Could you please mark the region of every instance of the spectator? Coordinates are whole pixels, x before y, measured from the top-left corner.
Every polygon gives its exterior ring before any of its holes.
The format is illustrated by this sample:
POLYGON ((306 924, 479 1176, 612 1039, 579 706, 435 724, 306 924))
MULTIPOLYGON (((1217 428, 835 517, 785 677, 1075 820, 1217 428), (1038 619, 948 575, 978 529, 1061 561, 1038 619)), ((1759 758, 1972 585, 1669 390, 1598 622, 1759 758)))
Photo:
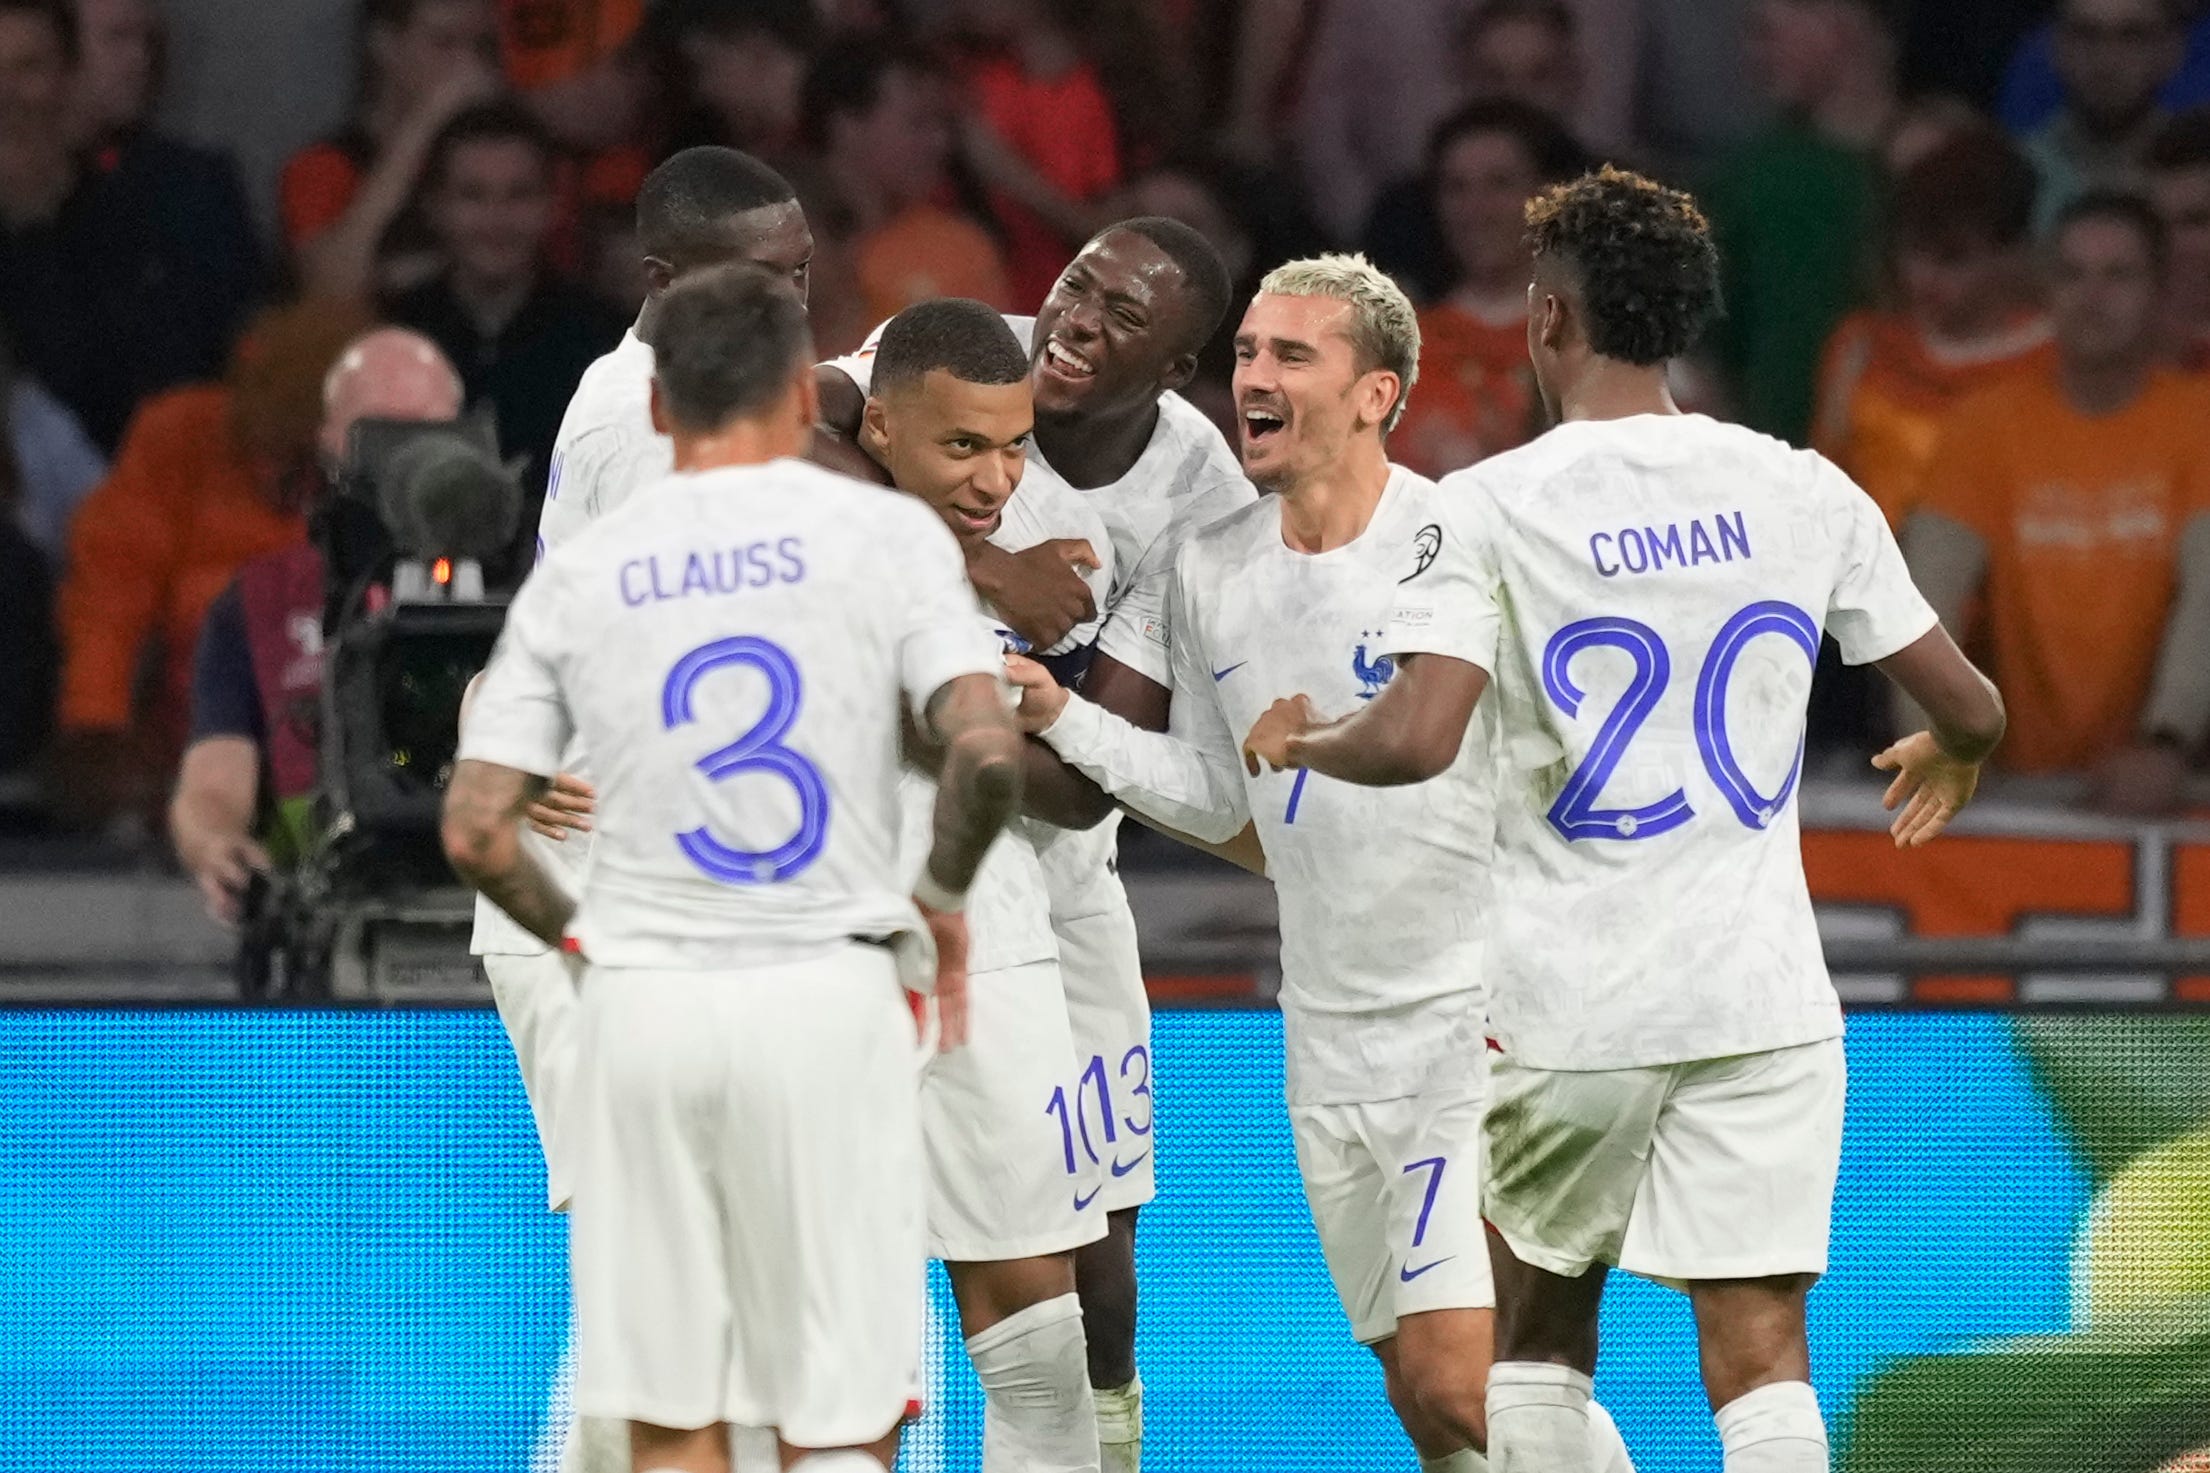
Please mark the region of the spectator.
POLYGON ((459 370, 470 405, 492 405, 503 455, 524 459, 523 486, 532 498, 523 520, 533 528, 562 414, 585 369, 623 336, 624 320, 583 289, 553 274, 546 258, 554 217, 555 147, 549 135, 531 113, 516 103, 489 103, 463 113, 440 135, 425 166, 424 207, 444 267, 436 278, 390 302, 387 318, 424 334, 459 370))
POLYGON ((1516 97, 1566 122, 1577 109, 1584 71, 1574 12, 1563 0, 1420 0, 1378 7, 1334 0, 1320 17, 1298 122, 1303 175, 1322 225, 1337 239, 1353 239, 1377 217, 1386 235, 1390 219, 1420 196, 1418 175, 1434 126, 1459 105, 1488 96, 1516 97), (1390 186, 1396 186, 1396 199, 1383 203, 1390 186))
POLYGON ((2054 59, 2064 86, 2064 104, 2048 122, 2025 138, 2024 146, 2042 181, 2036 222, 2046 228, 2071 200, 2090 190, 2138 187, 2145 150, 2163 122, 2158 94, 2179 68, 2185 53, 2185 34, 2172 0, 2063 0, 2055 28, 2054 59))
POLYGON ((1760 0, 1753 36, 1768 90, 1782 116, 1726 161, 1703 198, 1722 246, 1727 315, 1715 331, 1713 344, 1739 418, 1749 426, 1802 445, 1808 440, 1819 354, 1837 323, 1865 294, 1878 183, 1877 147, 1897 112, 1893 38, 1873 0, 1760 0))
POLYGON ((1573 139, 1551 116, 1517 100, 1473 102, 1438 127, 1431 149, 1432 195, 1453 270, 1448 294, 1419 316, 1421 346, 1419 383, 1390 442, 1391 457, 1427 476, 1438 476, 1523 443, 1540 431, 1542 411, 1528 360, 1526 325, 1530 265, 1525 244, 1525 202, 1545 186, 1583 172, 1589 163, 1573 139))
POLYGON ((0 413, 5 423, 4 450, 0 450, 0 477, 6 480, 6 499, 13 512, 13 525, 44 556, 50 572, 57 575, 65 562, 69 532, 79 506, 107 473, 106 462, 71 413, 38 383, 16 372, 0 353, 0 413))
MULTIPOLYGON (((1577 102, 1583 69, 1573 13, 1561 0, 1487 0, 1470 18, 1460 50, 1459 93, 1463 103, 1495 99, 1514 101, 1543 115, 1552 134, 1563 134, 1577 102)), ((1417 301, 1432 302, 1451 290, 1460 271, 1436 210, 1436 140, 1431 134, 1418 172, 1393 182, 1376 201, 1364 235, 1365 251, 1375 263, 1398 278, 1417 301)))
POLYGON ((808 137, 823 166, 834 202, 830 227, 848 248, 869 323, 880 323, 916 302, 942 296, 973 297, 1009 311, 1042 299, 1016 297, 1009 283, 1007 266, 993 238, 970 218, 946 206, 952 195, 948 168, 953 138, 944 82, 917 60, 880 42, 865 42, 831 49, 816 63, 803 92, 808 137))
POLYGON ((1900 179, 1924 158, 1961 133, 1987 127, 1986 121, 1979 110, 1960 98, 1951 95, 1933 94, 1916 98, 1900 106, 1888 130, 1881 152, 1884 173, 1891 180, 1900 179))
POLYGON ((2053 365, 1991 387, 1960 405, 1945 425, 1927 473, 1927 496, 1906 529, 1905 546, 1917 583, 1953 629, 1982 596, 1994 677, 2005 691, 2012 719, 2001 760, 2019 772, 2096 770, 2095 796, 2112 809, 2165 812, 2177 803, 2187 754, 2201 740, 2210 703, 2210 533, 2210 387, 2161 363, 2158 327, 2165 249, 2162 225, 2146 202, 2131 196, 2090 193, 2066 208, 2050 245, 2050 297, 2058 352, 2053 365))
POLYGON ((671 9, 673 43, 685 77, 690 114, 677 129, 678 147, 713 144, 740 149, 784 171, 802 146, 805 114, 801 99, 819 40, 818 21, 809 0, 684 0, 671 9))
POLYGON ((424 165, 439 134, 461 111, 498 95, 502 81, 494 65, 495 19, 488 0, 365 0, 363 45, 364 73, 359 111, 342 130, 296 154, 286 165, 279 185, 282 226, 309 294, 368 301, 380 291, 404 290, 428 278, 437 268, 430 228, 420 209, 418 188, 424 165))
POLYGON ((342 303, 310 301, 266 315, 241 340, 227 382, 186 386, 151 399, 135 417, 110 474, 80 509, 70 540, 70 564, 57 602, 64 657, 59 717, 65 807, 76 817, 98 820, 151 803, 165 779, 182 733, 193 644, 206 606, 242 564, 265 552, 297 543, 304 535, 303 507, 320 479, 316 450, 322 376, 347 342, 367 326, 364 314, 342 303), (148 709, 140 710, 133 694, 150 643, 161 673, 148 709))
POLYGON ((987 49, 965 74, 970 103, 963 139, 967 159, 988 188, 989 204, 1003 236, 1013 294, 1024 305, 1042 301, 1078 247, 1100 222, 1095 202, 1118 186, 1122 177, 1116 115, 1095 66, 1085 56, 1079 42, 1083 0, 960 0, 959 13, 966 30, 987 49))
MULTIPOLYGON (((2016 134, 2028 134, 2047 124, 2063 107, 2066 89, 2056 59, 2058 25, 2042 24, 2021 39, 2004 70, 1996 112, 2002 125, 2016 134)), ((2184 60, 2157 98, 2166 111, 2179 112, 2210 103, 2210 15, 2202 15, 2199 11, 2187 28, 2184 60)), ((1985 35, 1974 38, 1984 45, 1985 35)))
POLYGON ((497 0, 498 53, 508 82, 563 146, 591 159, 593 171, 614 170, 629 181, 620 202, 630 201, 653 160, 636 144, 641 133, 648 81, 636 44, 644 23, 648 0, 497 0))
MULTIPOLYGON (((324 603, 322 554, 310 543, 297 542, 248 561, 212 601, 197 635, 191 680, 191 731, 170 809, 170 830, 180 861, 198 883, 211 915, 234 925, 252 875, 297 858, 311 836, 311 800, 317 787, 324 603)), ((452 420, 461 410, 461 387, 452 367, 429 341, 406 331, 383 328, 349 346, 329 376, 317 439, 328 462, 337 464, 353 421, 364 418, 429 421, 452 420)))
MULTIPOLYGON (((1176 220, 1199 232, 1219 253, 1232 286, 1231 302, 1247 302, 1255 293, 1261 272, 1259 249, 1247 223, 1229 203, 1232 196, 1223 173, 1192 164, 1158 167, 1138 177, 1115 198, 1110 213, 1118 220, 1150 215, 1176 220)), ((1239 431, 1233 393, 1234 339, 1240 325, 1240 310, 1230 310, 1201 353, 1195 377, 1179 391, 1210 418, 1232 445, 1239 431)))
POLYGON ((2210 370, 2210 106, 2174 117, 2151 144, 2146 161, 2151 198, 2168 232, 2171 252, 2170 288, 2165 315, 2173 350, 2182 363, 2196 371, 2210 370))
POLYGON ((138 401, 157 390, 218 371, 254 290, 254 259, 233 180, 226 199, 205 210, 189 200, 194 185, 109 152, 84 165, 74 146, 75 25, 65 0, 0 0, 0 320, 22 366, 67 405, 102 450, 113 448, 138 401))
POLYGON ((1826 347, 1814 444, 1869 492, 1895 526, 1901 527, 1924 485, 1924 471, 1943 417, 1959 400, 2023 368, 2046 372, 2053 357, 2049 325, 2037 302, 2030 250, 2035 177, 2031 166, 2000 133, 1984 125, 1941 144, 1897 180, 1890 214, 1892 307, 1860 312, 1845 320, 1826 347))

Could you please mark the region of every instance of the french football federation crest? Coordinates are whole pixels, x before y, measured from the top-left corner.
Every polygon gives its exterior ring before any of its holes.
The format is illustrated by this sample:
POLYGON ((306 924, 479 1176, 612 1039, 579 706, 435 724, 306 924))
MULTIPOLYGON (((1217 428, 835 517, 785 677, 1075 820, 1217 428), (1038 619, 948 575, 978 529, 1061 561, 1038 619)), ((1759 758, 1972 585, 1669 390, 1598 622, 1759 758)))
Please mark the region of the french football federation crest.
POLYGON ((1379 694, 1396 672, 1393 658, 1384 655, 1369 661, 1367 641, 1379 638, 1379 631, 1362 631, 1360 643, 1355 647, 1352 663, 1353 673, 1361 683, 1360 698, 1369 701, 1379 694))
POLYGON ((1420 529, 1414 539, 1415 564, 1412 571, 1399 580, 1400 584, 1410 582, 1423 574, 1435 562, 1444 536, 1438 523, 1430 523, 1420 529))

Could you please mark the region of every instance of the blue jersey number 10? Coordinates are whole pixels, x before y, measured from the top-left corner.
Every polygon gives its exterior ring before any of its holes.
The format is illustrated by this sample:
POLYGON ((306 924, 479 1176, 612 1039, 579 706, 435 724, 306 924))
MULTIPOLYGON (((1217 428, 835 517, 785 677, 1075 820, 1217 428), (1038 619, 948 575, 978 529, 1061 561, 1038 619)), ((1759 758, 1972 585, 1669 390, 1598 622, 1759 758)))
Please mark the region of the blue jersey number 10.
MULTIPOLYGON (((1681 826, 1695 815, 1684 789, 1678 789, 1654 802, 1630 809, 1598 807, 1597 800, 1634 738, 1655 709, 1671 677, 1671 655, 1657 631, 1631 618, 1608 617, 1580 620, 1558 631, 1545 648, 1541 673, 1548 697, 1569 718, 1578 717, 1586 692, 1571 679, 1570 667, 1577 654, 1605 646, 1626 651, 1635 665, 1626 689, 1602 722, 1585 760, 1568 778, 1548 812, 1548 821, 1566 839, 1649 839, 1681 826)), ((1729 619, 1713 642, 1697 680, 1693 717, 1696 743, 1707 772, 1742 825, 1762 830, 1788 805, 1801 772, 1801 749, 1775 794, 1760 794, 1738 764, 1726 726, 1726 690, 1742 651, 1758 636, 1775 633, 1791 640, 1815 663, 1820 635, 1818 624, 1804 611, 1783 601, 1752 603, 1729 619)))
POLYGON ((769 682, 769 704, 757 724, 734 741, 705 755, 694 765, 714 782, 747 773, 769 774, 786 782, 798 796, 800 812, 797 832, 772 850, 752 851, 729 847, 702 825, 674 836, 689 861, 714 881, 731 884, 769 884, 791 879, 818 859, 825 844, 830 803, 826 784, 814 764, 782 743, 796 719, 802 703, 802 683, 794 660, 781 646, 755 636, 734 636, 711 642, 684 655, 672 668, 663 687, 663 724, 670 731, 694 720, 692 700, 695 687, 709 674, 730 666, 747 666, 759 671, 769 682))

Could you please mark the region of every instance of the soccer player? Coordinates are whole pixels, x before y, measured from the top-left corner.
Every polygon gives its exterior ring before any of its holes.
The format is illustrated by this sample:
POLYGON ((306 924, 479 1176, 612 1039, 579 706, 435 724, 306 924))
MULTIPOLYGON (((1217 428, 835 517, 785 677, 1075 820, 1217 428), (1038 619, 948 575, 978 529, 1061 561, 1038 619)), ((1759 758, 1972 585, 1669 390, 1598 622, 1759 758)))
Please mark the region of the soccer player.
MULTIPOLYGON (((1401 584, 1419 578, 1440 556, 1442 509, 1435 484, 1387 460, 1386 445, 1418 373, 1419 335, 1413 307, 1393 281, 1358 257, 1330 256, 1287 264, 1266 276, 1237 333, 1235 387, 1243 466, 1272 495, 1198 533, 1178 555, 1171 606, 1173 695, 1168 733, 1152 734, 1060 690, 1039 667, 1016 664, 1023 725, 1116 797, 1161 826, 1214 843, 1255 820, 1280 901, 1287 1096, 1308 1204, 1353 1334, 1380 1358, 1390 1399, 1427 1468, 1463 1473, 1482 1468, 1483 1384, 1493 1338, 1491 1281, 1480 1210, 1492 752, 1476 731, 1443 773, 1416 787, 1379 791, 1243 771, 1237 740, 1281 688, 1312 688, 1343 707, 1374 699, 1394 673, 1377 646, 1401 584)), ((1604 1467, 1630 1467, 1607 1421, 1604 1467)))
MULTIPOLYGON (((1105 229, 1071 263, 1034 319, 1006 318, 1029 353, 1036 428, 1023 485, 1070 487, 1099 512, 1110 535, 1113 567, 1106 622, 1082 688, 1091 699, 1153 731, 1166 726, 1170 683, 1165 603, 1175 551, 1190 534, 1255 496, 1219 431, 1179 393, 1229 305, 1231 286, 1224 265, 1204 237, 1175 220, 1140 216, 1105 229)), ((1132 916, 1114 865, 1116 826, 1105 799, 1041 751, 1029 769, 1031 813, 1074 829, 1039 842, 1081 1072, 1069 1104, 1081 1117, 1070 1129, 1072 1144, 1106 1173, 1098 1205, 1110 1213, 1108 1236, 1077 1254, 1077 1275, 1106 1473, 1134 1473, 1141 1463, 1142 1397, 1134 1359, 1136 1312, 1134 1240, 1137 1209, 1154 1195, 1149 1013, 1132 916)), ((969 544, 969 572, 979 592, 1030 644, 1047 649, 1097 609, 1074 569, 1103 551, 1063 537, 1012 553, 987 541, 969 544)), ((856 433, 873 354, 865 350, 822 369, 828 423, 856 433)))
MULTIPOLYGON (((1075 1293, 1074 1252, 1106 1232, 1095 1163, 1076 1158, 1068 1114, 1078 1069, 1038 846, 1043 826, 1023 823, 1008 832, 992 850, 973 888, 969 918, 970 1046, 932 1061, 922 1088, 923 1137, 928 1158, 930 1255, 946 1261, 966 1343, 986 1400, 983 1468, 989 1473, 1095 1473, 1100 1455, 1081 1309, 1075 1293)), ((979 302, 953 298, 919 304, 891 319, 879 336, 859 443, 897 487, 929 505, 963 545, 984 542, 1013 553, 1056 537, 1082 540, 1100 548, 1101 567, 1088 574, 1100 602, 1111 577, 1111 545, 1094 509, 1063 485, 1023 477, 1034 420, 1024 349, 997 311, 979 302)), ((1098 632, 1093 618, 1040 655, 1076 669, 1098 632)), ((915 834, 934 799, 934 782, 909 772, 908 833, 915 834)), ((989 637, 1021 643, 987 610, 989 637)))
MULTIPOLYGON (((621 343, 586 369, 557 432, 537 542, 540 558, 673 467, 673 444, 655 428, 650 408, 656 328, 666 290, 691 274, 732 262, 748 262, 790 282, 803 302, 814 243, 790 184, 750 155, 714 146, 678 152, 650 173, 639 193, 636 221, 649 284, 649 299, 621 343)), ((510 1036, 547 1163, 549 1206, 564 1211, 571 1195, 570 1171, 560 1144, 559 1107, 575 1061, 575 994, 561 959, 487 901, 478 899, 471 950, 481 956, 499 1014, 510 1036)), ((531 812, 540 860, 572 893, 578 886, 587 843, 567 840, 571 831, 589 831, 593 797, 580 750, 531 812)), ((572 1473, 597 1473, 618 1441, 608 1428, 579 1425, 571 1431, 565 1465, 572 1473)))
POLYGON ((1364 786, 1424 782, 1458 761, 1476 703, 1492 683, 1499 758, 1490 1018, 1500 1044, 1487 1123, 1487 1216, 1498 1290, 1497 1360, 1487 1391, 1490 1461, 1502 1473, 1579 1473, 1592 1467, 1586 1421, 1601 1292, 1608 1264, 1688 1287, 1728 1473, 1790 1473, 1827 1468, 1827 1439, 1809 1379, 1804 1296, 1825 1265, 1845 1092, 1840 1009, 1825 969, 1801 865, 1795 805, 1808 688, 1823 628, 1851 663, 1874 662, 1920 703, 1933 724, 1882 753, 1898 844, 1928 842, 1968 800, 2005 723, 1997 692, 1960 654, 1912 582, 1873 501, 1821 456, 1675 409, 1664 365, 1691 346, 1717 306, 1717 258, 1706 222, 1689 197, 1611 168, 1547 192, 1531 204, 1531 360, 1556 428, 1530 445, 1444 479, 1435 564, 1402 586, 1381 650, 1399 663, 1383 692, 1330 722, 1308 696, 1276 702, 1245 738, 1250 762, 1364 786))
POLYGON ((533 935, 576 956, 581 969, 578 1067, 565 1111, 576 1176, 572 1237, 581 1413, 629 1420, 635 1469, 725 1473, 729 1423, 776 1428, 786 1469, 836 1473, 886 1469, 920 1369, 923 1182, 912 1019, 900 987, 938 986, 944 1040, 962 1035, 965 893, 1018 800, 1020 749, 956 544, 923 506, 793 459, 808 444, 815 400, 804 306, 785 281, 739 265, 700 274, 664 294, 656 337, 655 420, 672 436, 678 471, 547 558, 518 598, 466 725, 446 808, 445 845, 457 870, 533 935), (579 905, 521 843, 521 820, 578 732, 599 763, 601 827, 579 905), (921 732, 945 750, 927 857, 909 900, 900 861, 901 698, 921 732))

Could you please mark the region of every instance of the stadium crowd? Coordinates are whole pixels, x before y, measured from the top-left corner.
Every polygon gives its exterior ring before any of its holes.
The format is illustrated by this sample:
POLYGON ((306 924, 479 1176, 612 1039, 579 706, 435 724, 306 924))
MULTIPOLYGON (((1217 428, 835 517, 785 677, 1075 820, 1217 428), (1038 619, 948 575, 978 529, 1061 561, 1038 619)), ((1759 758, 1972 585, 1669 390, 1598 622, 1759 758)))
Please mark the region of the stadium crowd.
MULTIPOLYGON (((10 826, 156 837, 187 729, 193 657, 206 611, 246 564, 299 542, 329 466, 323 382, 344 345, 375 321, 415 330, 441 349, 540 499, 558 419, 586 365, 617 342, 645 293, 630 202, 655 161, 697 142, 742 147, 791 179, 813 229, 812 317, 820 351, 842 353, 901 307, 946 294, 1032 311, 1081 242, 1107 220, 1144 213, 1180 218, 1218 246, 1245 301, 1264 270, 1320 246, 1362 248, 1421 304, 1422 365, 1393 456, 1434 476, 1522 443, 1543 428, 1526 357, 1522 203, 1540 187, 1612 158, 1699 189, 1724 248, 1726 318, 1674 375, 1684 403, 1828 453, 1881 502, 1929 594, 2013 698, 2012 771, 2089 774, 2092 800, 2117 812, 2172 812, 2210 729, 2210 57, 2210 18, 2172 0, 1884 4, 1882 0, 374 0, 359 4, 357 94, 345 123, 260 181, 241 178, 242 139, 173 137, 160 107, 186 0, 0 0, 0 508, 0 806, 10 826)), ((1879 693, 1830 661, 1814 704, 1811 745, 1857 755, 1895 722, 1879 693)), ((1188 397, 1226 425, 1232 313, 1188 397)))

